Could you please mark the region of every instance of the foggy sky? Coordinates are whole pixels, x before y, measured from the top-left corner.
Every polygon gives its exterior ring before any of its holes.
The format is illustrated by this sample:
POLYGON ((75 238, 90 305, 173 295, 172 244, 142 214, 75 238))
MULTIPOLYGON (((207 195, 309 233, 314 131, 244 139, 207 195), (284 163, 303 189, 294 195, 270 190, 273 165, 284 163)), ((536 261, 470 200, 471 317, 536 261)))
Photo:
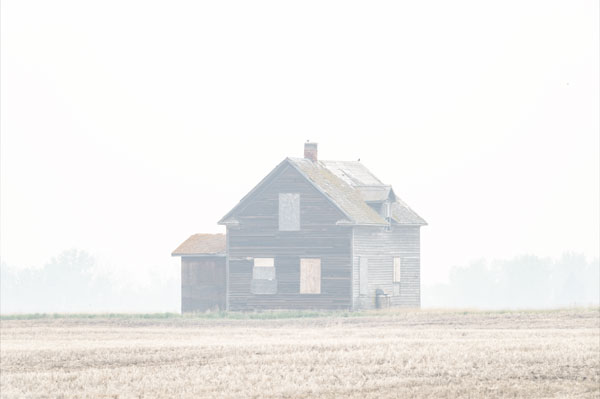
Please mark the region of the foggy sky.
POLYGON ((65 249, 78 248, 91 252, 104 267, 118 270, 131 279, 139 269, 164 266, 165 273, 178 275, 178 259, 169 257, 172 250, 192 233, 225 231, 215 223, 286 156, 300 156, 306 139, 318 142, 320 159, 360 160, 430 224, 422 229, 422 274, 424 283, 445 280, 451 267, 480 258, 508 258, 522 253, 556 257, 568 250, 599 257, 599 6, 597 1, 429 2, 217 2, 37 2, 3 1, 1 13, 1 260, 12 266, 40 266, 65 249))

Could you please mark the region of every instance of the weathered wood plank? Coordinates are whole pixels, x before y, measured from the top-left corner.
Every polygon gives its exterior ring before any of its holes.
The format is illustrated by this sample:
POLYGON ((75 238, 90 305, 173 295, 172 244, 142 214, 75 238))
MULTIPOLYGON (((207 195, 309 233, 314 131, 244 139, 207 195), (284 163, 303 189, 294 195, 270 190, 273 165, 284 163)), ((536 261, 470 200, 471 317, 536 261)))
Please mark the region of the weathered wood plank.
POLYGON ((375 304, 375 290, 380 289, 391 297, 391 306, 420 307, 420 230, 418 226, 405 226, 395 225, 389 231, 384 228, 372 227, 355 227, 353 235, 354 267, 353 300, 354 309, 367 308, 373 308, 375 304), (360 285, 360 263, 362 258, 368 258, 369 265, 368 278, 368 294, 366 298, 361 298, 360 285), (400 272, 401 280, 398 287, 394 288, 394 258, 400 258, 400 272))
POLYGON ((239 228, 228 229, 229 251, 229 307, 233 310, 274 309, 331 309, 348 308, 352 306, 351 283, 352 262, 351 251, 351 229, 334 224, 345 216, 325 198, 292 167, 286 168, 259 192, 255 193, 252 200, 234 216, 240 223, 239 228), (251 290, 252 270, 252 260, 254 258, 274 258, 277 283, 277 293, 269 295, 254 295, 251 290), (300 221, 300 231, 279 231, 279 193, 299 193, 300 221), (320 259, 320 294, 301 293, 301 261, 304 258, 320 259))
POLYGON ((181 289, 182 297, 181 308, 182 312, 204 311, 210 309, 225 309, 226 284, 225 265, 225 257, 181 257, 181 289))

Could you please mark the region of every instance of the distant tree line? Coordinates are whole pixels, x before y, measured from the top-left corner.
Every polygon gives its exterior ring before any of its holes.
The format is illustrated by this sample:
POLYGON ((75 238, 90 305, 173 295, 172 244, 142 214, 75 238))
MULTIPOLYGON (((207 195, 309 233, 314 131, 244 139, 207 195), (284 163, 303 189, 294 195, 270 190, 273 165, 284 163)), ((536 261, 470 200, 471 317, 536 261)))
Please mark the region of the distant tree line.
POLYGON ((115 276, 101 270, 98 266, 95 258, 85 251, 74 249, 61 252, 43 267, 38 269, 10 267, 3 263, 0 268, 0 311, 4 313, 25 312, 88 312, 111 311, 176 311, 179 307, 179 283, 177 279, 165 279, 154 275, 147 284, 140 286, 116 280, 115 276))
POLYGON ((423 306, 432 307, 488 308, 492 309, 509 308, 547 308, 556 307, 598 305, 600 301, 600 264, 598 259, 588 261, 584 255, 572 253, 566 253, 557 260, 529 255, 517 257, 513 259, 488 262, 484 260, 476 261, 465 267, 455 267, 451 270, 448 283, 424 286, 422 294, 423 306))
MULTIPOLYGON (((117 277, 99 269, 95 257, 82 250, 72 249, 61 253, 40 269, 25 269, 15 268, 2 264, 0 268, 0 313, 27 312, 90 312, 121 311, 178 311, 180 301, 180 287, 176 272, 166 279, 158 274, 146 273, 147 280, 145 284, 136 284, 136 275, 126 281, 119 281, 117 277)), ((596 259, 589 261, 581 254, 567 253, 557 260, 528 255, 512 259, 489 262, 482 260, 474 262, 465 267, 453 267, 447 284, 422 285, 422 307, 471 308, 503 309, 508 308, 541 308, 596 305, 600 304, 600 262, 596 259)))

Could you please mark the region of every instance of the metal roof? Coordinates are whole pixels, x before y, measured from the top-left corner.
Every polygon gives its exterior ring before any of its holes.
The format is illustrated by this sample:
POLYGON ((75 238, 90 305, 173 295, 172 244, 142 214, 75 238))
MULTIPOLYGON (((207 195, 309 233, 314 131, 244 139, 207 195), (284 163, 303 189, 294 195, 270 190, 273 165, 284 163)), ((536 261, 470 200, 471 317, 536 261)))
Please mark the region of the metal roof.
POLYGON ((221 255, 225 255, 226 247, 226 236, 223 234, 194 234, 177 247, 172 253, 172 256, 209 255, 213 255, 217 256, 221 255))
POLYGON ((355 187, 358 186, 383 186, 385 185, 367 169, 363 164, 358 161, 328 161, 324 160, 319 162, 338 177, 343 180, 348 184, 355 187))

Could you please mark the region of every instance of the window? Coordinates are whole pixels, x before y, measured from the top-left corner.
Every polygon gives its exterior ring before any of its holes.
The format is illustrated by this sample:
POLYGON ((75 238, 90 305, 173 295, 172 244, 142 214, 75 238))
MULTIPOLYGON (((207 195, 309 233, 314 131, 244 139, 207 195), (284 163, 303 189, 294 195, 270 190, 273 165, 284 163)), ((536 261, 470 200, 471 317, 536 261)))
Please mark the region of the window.
POLYGON ((368 295, 368 258, 364 257, 360 257, 359 260, 359 295, 368 295))
POLYGON ((321 294, 321 260, 313 258, 305 258, 300 260, 300 294, 321 294))
POLYGON ((385 231, 391 231, 392 229, 392 223, 391 208, 392 206, 390 202, 386 201, 383 205, 383 215, 387 223, 386 228, 385 226, 385 231))
POLYGON ((393 257, 393 282, 396 283, 400 283, 401 275, 401 258, 397 257, 393 257))
POLYGON ((401 270, 401 258, 399 257, 394 257, 393 260, 393 285, 394 295, 400 295, 401 270))
POLYGON ((274 258, 255 258, 254 260, 253 275, 253 279, 266 280, 275 280, 275 275, 274 258))
POLYGON ((274 261, 274 258, 254 258, 254 263, 252 271, 251 292, 254 294, 276 294, 277 290, 277 284, 274 261))
POLYGON ((391 216, 391 203, 386 201, 383 205, 383 214, 384 218, 389 219, 391 216))
POLYGON ((279 193, 279 231, 296 231, 300 230, 300 194, 296 193, 279 193))

